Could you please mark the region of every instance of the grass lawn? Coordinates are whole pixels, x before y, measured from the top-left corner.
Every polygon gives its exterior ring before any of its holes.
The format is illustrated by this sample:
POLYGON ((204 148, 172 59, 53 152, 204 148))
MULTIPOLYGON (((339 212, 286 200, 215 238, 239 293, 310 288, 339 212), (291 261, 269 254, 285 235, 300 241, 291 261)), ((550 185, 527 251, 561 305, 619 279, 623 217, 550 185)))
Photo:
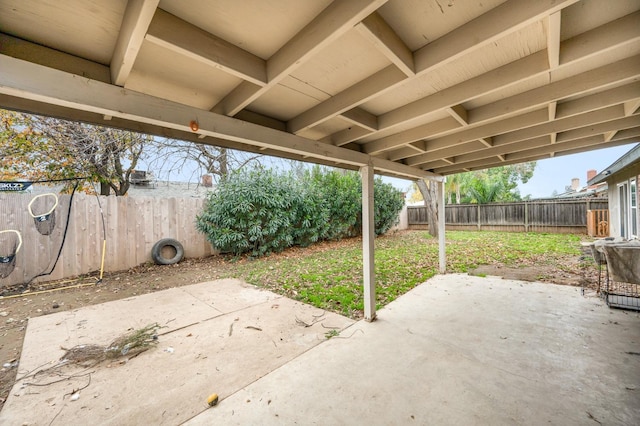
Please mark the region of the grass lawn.
MULTIPOLYGON (((240 278, 252 284, 324 309, 340 313, 353 318, 361 318, 363 309, 362 290, 362 259, 360 239, 350 239, 339 243, 319 244, 310 248, 289 250, 283 253, 251 261, 241 261, 225 276, 240 278)), ((447 272, 466 272, 480 265, 498 264, 510 267, 544 266, 561 270, 575 269, 575 260, 580 253, 580 235, 552 234, 450 231, 446 233, 447 272)), ((377 307, 380 308, 437 273, 438 263, 438 243, 425 231, 405 231, 376 238, 375 246, 377 307)))

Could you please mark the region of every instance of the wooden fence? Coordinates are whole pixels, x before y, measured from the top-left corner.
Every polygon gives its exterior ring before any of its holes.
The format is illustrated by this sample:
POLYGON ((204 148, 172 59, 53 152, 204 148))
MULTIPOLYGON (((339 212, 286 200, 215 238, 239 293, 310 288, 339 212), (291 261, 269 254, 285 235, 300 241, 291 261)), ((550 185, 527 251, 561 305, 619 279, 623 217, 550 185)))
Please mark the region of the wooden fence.
MULTIPOLYGON (((539 200, 522 202, 481 204, 451 204, 445 206, 445 220, 447 229, 454 230, 495 230, 519 232, 587 233, 587 211, 592 210, 608 210, 608 201, 600 199, 584 199, 582 200, 539 200)), ((428 223, 428 215, 427 208, 423 206, 414 206, 407 209, 409 228, 415 228, 426 227, 428 223)))
MULTIPOLYGON (((175 238, 184 245, 185 257, 203 257, 216 253, 211 246, 195 228, 195 217, 201 212, 204 200, 195 198, 110 197, 100 197, 106 229, 105 271, 125 270, 147 262, 151 262, 151 248, 160 238, 175 238)), ((103 240, 102 216, 97 197, 84 194, 74 194, 68 228, 61 255, 52 273, 39 281, 60 279, 90 273, 100 269, 103 240)), ((28 264, 44 259, 45 267, 52 253, 43 253, 44 237, 38 233, 27 210, 30 197, 4 193, 0 195, 0 211, 20 212, 0 216, 0 229, 15 229, 21 232, 23 243, 13 271, 8 277, 0 278, 0 287, 24 283, 28 264)), ((60 197, 60 205, 68 204, 69 194, 60 197)), ((56 227, 64 224, 57 222, 56 227)))

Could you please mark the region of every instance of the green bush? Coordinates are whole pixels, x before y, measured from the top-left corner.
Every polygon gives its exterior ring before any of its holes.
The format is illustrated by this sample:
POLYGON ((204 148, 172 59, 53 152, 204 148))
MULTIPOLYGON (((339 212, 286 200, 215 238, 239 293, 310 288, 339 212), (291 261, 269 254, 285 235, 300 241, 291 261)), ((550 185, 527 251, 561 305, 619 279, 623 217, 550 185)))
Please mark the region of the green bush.
POLYGON ((361 235, 361 181, 358 173, 329 170, 316 166, 305 176, 305 180, 309 182, 309 186, 316 188, 317 194, 322 198, 324 206, 328 213, 328 228, 323 238, 332 240, 361 235))
MULTIPOLYGON (((205 204, 203 213, 196 218, 197 229, 206 235, 211 244, 222 252, 238 255, 245 253, 258 256, 280 251, 292 245, 307 246, 324 239, 338 239, 360 235, 362 211, 361 198, 361 181, 358 173, 331 171, 316 167, 297 180, 290 175, 279 175, 271 171, 262 169, 234 174, 221 182, 217 190, 210 195, 205 204)), ((377 235, 385 233, 396 223, 404 202, 402 193, 380 179, 374 181, 375 219, 375 231, 377 235)))
POLYGON ((381 178, 376 178, 374 182, 374 211, 375 233, 377 235, 385 234, 388 230, 399 222, 399 214, 404 205, 404 194, 390 184, 383 182, 381 178))
POLYGON ((258 169, 247 173, 236 173, 221 182, 217 190, 212 193, 207 200, 202 214, 196 218, 196 228, 205 235, 212 245, 224 253, 232 253, 238 255, 249 252, 253 256, 259 256, 291 246, 294 242, 291 229, 295 221, 296 212, 293 208, 295 195, 291 192, 292 182, 289 177, 279 176, 268 170, 258 169))

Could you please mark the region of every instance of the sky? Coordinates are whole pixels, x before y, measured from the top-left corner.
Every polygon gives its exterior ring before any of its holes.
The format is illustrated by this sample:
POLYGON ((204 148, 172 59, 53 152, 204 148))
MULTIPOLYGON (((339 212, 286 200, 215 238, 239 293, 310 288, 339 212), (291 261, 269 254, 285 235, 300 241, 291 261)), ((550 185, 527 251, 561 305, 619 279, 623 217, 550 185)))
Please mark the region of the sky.
POLYGON ((580 178, 580 186, 585 186, 587 170, 594 169, 599 173, 604 170, 636 145, 636 143, 615 147, 590 151, 578 154, 557 157, 538 161, 533 177, 525 184, 518 185, 522 197, 531 194, 531 198, 539 198, 550 197, 555 189, 559 193, 564 192, 566 186, 570 186, 572 178, 580 178))

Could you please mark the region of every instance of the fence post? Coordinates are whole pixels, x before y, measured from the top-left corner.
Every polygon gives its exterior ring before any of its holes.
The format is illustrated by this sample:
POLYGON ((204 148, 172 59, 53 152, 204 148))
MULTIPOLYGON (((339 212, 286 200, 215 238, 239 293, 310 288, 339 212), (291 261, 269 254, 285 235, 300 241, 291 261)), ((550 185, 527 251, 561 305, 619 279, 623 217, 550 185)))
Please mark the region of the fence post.
POLYGON ((528 232, 529 228, 528 219, 528 203, 526 200, 524 203, 524 222, 525 232, 528 232))
POLYGON ((481 225, 480 208, 480 204, 477 204, 477 227, 479 232, 481 229, 481 225))

